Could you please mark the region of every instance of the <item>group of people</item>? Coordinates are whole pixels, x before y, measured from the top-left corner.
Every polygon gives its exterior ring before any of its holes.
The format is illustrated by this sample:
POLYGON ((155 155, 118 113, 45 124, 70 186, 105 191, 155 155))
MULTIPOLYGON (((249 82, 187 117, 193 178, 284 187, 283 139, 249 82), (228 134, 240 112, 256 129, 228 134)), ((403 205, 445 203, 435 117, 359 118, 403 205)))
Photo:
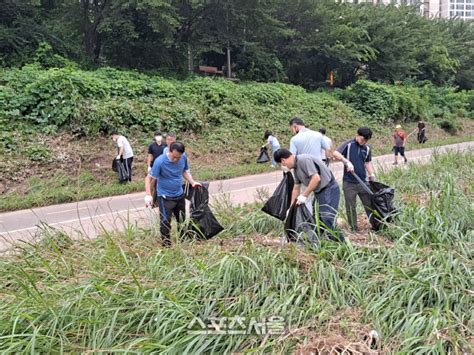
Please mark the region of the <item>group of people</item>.
MULTIPOLYGON (((182 181, 183 177, 193 188, 202 185, 195 181, 191 175, 187 158, 184 144, 176 141, 176 134, 172 133, 167 133, 163 144, 163 134, 158 131, 154 133, 154 141, 148 146, 147 165, 147 169, 148 173, 145 179, 145 201, 146 207, 158 207, 160 212, 160 232, 163 246, 168 247, 171 245, 170 231, 171 231, 171 221, 173 214, 178 222, 184 221, 185 217, 185 199, 182 181)), ((127 171, 130 182, 132 179, 132 173, 133 151, 129 142, 124 136, 120 135, 116 132, 112 132, 112 140, 117 143, 118 154, 116 159, 122 161, 127 171)))
POLYGON ((283 171, 293 170, 295 184, 292 193, 291 204, 300 205, 304 204, 314 217, 318 219, 329 239, 344 240, 342 233, 337 229, 336 222, 340 199, 340 188, 332 172, 328 166, 331 159, 342 161, 344 166, 343 188, 349 225, 353 231, 358 231, 356 208, 356 198, 359 196, 372 224, 372 229, 378 229, 379 225, 373 214, 374 207, 369 195, 352 174, 356 174, 363 180, 376 180, 371 160, 371 149, 367 144, 372 136, 371 128, 363 127, 358 129, 356 137, 345 142, 335 150, 331 151, 331 140, 325 135, 327 131, 323 128, 318 131, 314 131, 306 127, 303 120, 296 117, 291 120, 289 125, 294 135, 291 139, 289 149, 281 148, 273 152, 273 159, 281 166, 283 171))
MULTIPOLYGON (((333 174, 329 168, 330 159, 341 161, 344 165, 343 188, 347 217, 350 228, 354 231, 358 231, 356 206, 358 196, 371 222, 372 229, 377 230, 380 224, 373 213, 374 207, 368 192, 360 184, 355 174, 363 181, 375 181, 375 175, 372 163, 372 152, 368 143, 372 136, 372 130, 367 127, 360 127, 355 137, 346 141, 333 151, 331 139, 326 136, 326 129, 322 128, 317 131, 309 130, 301 118, 295 117, 288 123, 294 135, 291 139, 289 149, 282 148, 277 138, 269 131, 264 132, 265 146, 270 146, 272 150, 272 167, 280 165, 283 171, 293 170, 295 184, 291 195, 291 204, 304 205, 324 227, 330 239, 344 240, 343 234, 337 230, 336 221, 340 198, 340 188, 333 174)), ((191 175, 184 144, 176 141, 176 134, 167 133, 164 144, 162 132, 155 132, 153 143, 149 146, 147 160, 148 173, 145 179, 145 203, 147 207, 158 207, 161 215, 160 230, 164 247, 171 245, 170 235, 171 219, 173 214, 179 223, 185 219, 185 199, 182 181, 183 177, 193 187, 201 186, 191 175)), ((131 182, 133 155, 133 150, 125 137, 114 132, 112 138, 117 143, 118 153, 116 159, 121 159, 128 170, 131 182)), ((399 153, 407 161, 404 150, 408 137, 398 124, 393 135, 395 159, 394 165, 398 163, 397 158, 399 153)), ((420 120, 418 136, 424 138, 425 124, 420 120)))

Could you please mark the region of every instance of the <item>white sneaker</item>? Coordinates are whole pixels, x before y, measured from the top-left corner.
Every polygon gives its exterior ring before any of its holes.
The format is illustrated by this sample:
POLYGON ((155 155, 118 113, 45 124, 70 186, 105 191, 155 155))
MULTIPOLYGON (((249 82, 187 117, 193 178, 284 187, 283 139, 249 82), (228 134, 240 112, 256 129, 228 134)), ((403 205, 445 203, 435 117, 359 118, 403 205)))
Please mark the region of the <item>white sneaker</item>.
POLYGON ((276 166, 272 164, 271 167, 271 168, 275 168, 276 166))

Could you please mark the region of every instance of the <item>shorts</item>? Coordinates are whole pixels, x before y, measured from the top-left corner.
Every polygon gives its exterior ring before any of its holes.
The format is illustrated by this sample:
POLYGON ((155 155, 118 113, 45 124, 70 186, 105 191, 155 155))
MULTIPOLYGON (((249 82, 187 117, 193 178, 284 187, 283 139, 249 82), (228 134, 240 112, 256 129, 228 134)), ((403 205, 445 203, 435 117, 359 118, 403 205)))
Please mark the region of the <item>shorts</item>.
POLYGON ((406 147, 402 147, 394 146, 393 149, 395 156, 396 156, 400 153, 401 156, 404 156, 405 148, 406 147))

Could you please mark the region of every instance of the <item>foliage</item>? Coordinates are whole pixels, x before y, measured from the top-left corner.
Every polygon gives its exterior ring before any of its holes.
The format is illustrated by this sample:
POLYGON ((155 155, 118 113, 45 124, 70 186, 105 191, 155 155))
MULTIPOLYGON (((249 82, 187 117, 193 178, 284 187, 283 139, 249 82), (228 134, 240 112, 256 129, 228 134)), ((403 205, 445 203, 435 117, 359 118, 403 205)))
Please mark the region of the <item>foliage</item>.
POLYGON ((156 70, 182 75, 195 71, 198 65, 227 66, 227 53, 230 53, 231 68, 241 79, 259 81, 287 81, 312 89, 325 86, 332 72, 337 87, 346 87, 361 78, 377 81, 392 82, 409 79, 428 80, 438 85, 450 85, 454 83, 464 89, 473 88, 474 26, 468 21, 431 19, 421 16, 414 6, 380 6, 372 4, 306 0, 295 1, 271 0, 252 1, 248 0, 149 0, 145 1, 117 0, 113 1, 69 0, 54 1, 0 0, 0 65, 19 66, 37 61, 46 67, 64 67, 66 57, 89 68, 109 66, 145 70, 156 70))
POLYGON ((379 176, 396 188, 400 213, 395 223, 388 225, 384 232, 394 242, 390 243, 381 235, 371 234, 364 243, 338 243, 323 241, 320 251, 312 252, 289 246, 280 248, 281 223, 259 211, 259 206, 247 206, 238 208, 218 207, 216 212, 225 221, 226 233, 222 238, 203 242, 182 242, 171 248, 159 249, 154 231, 129 224, 124 233, 106 232, 95 240, 75 240, 65 233, 43 226, 38 243, 25 245, 1 259, 0 350, 7 353, 30 352, 98 352, 233 353, 250 351, 292 353, 301 345, 311 341, 310 334, 317 333, 319 337, 333 337, 338 328, 346 328, 347 341, 359 342, 372 328, 380 335, 374 345, 377 351, 391 353, 469 353, 472 334, 472 291, 473 285, 472 254, 472 207, 468 194, 473 192, 471 175, 474 164, 472 153, 454 153, 436 157, 432 164, 401 169, 379 176), (239 336, 199 335, 188 332, 194 318, 229 317, 261 318, 275 315, 285 318, 285 334, 265 337, 261 335, 239 336))
POLYGON ((136 128, 150 132, 158 128, 167 131, 204 133, 209 132, 208 127, 219 127, 225 124, 233 134, 253 142, 251 132, 274 128, 269 126, 268 116, 272 115, 272 124, 284 127, 291 116, 302 115, 310 125, 323 125, 329 122, 335 127, 346 127, 351 121, 366 116, 381 122, 393 119, 400 120, 415 120, 422 116, 432 121, 441 118, 448 120, 472 115, 472 94, 468 92, 457 92, 451 88, 440 88, 429 84, 419 85, 403 84, 395 86, 360 80, 344 91, 340 90, 333 94, 322 92, 309 93, 298 87, 281 83, 269 84, 236 84, 230 81, 195 78, 180 82, 135 72, 106 68, 93 71, 84 71, 73 67, 42 69, 35 64, 18 69, 3 69, 0 73, 0 118, 7 121, 8 125, 29 124, 51 133, 65 128, 82 135, 95 135, 109 132, 113 127, 126 129, 136 128))

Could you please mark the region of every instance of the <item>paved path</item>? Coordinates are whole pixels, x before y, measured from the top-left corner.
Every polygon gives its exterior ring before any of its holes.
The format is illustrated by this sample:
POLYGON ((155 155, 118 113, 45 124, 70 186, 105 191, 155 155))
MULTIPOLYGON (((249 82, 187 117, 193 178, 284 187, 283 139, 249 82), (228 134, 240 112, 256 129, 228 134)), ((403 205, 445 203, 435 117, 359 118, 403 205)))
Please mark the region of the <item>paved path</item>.
MULTIPOLYGON (((38 226, 45 225, 61 229, 74 237, 94 237, 104 230, 123 229, 129 224, 147 225, 151 219, 150 211, 144 208, 143 192, 132 194, 64 204, 5 213, 0 213, 0 251, 7 249, 10 244, 21 240, 31 240, 38 235, 38 226)), ((272 193, 282 178, 282 172, 278 169, 273 172, 218 181, 212 181, 210 185, 211 203, 219 201, 226 201, 235 205, 255 201, 260 192, 272 193)), ((429 148, 409 151, 405 154, 409 160, 423 163, 429 160, 434 149, 442 153, 451 150, 465 151, 474 149, 474 141, 434 148, 429 148)), ((392 169, 393 155, 377 156, 373 159, 376 171, 392 169)), ((331 168, 338 180, 342 178, 342 163, 331 164, 331 168)))

